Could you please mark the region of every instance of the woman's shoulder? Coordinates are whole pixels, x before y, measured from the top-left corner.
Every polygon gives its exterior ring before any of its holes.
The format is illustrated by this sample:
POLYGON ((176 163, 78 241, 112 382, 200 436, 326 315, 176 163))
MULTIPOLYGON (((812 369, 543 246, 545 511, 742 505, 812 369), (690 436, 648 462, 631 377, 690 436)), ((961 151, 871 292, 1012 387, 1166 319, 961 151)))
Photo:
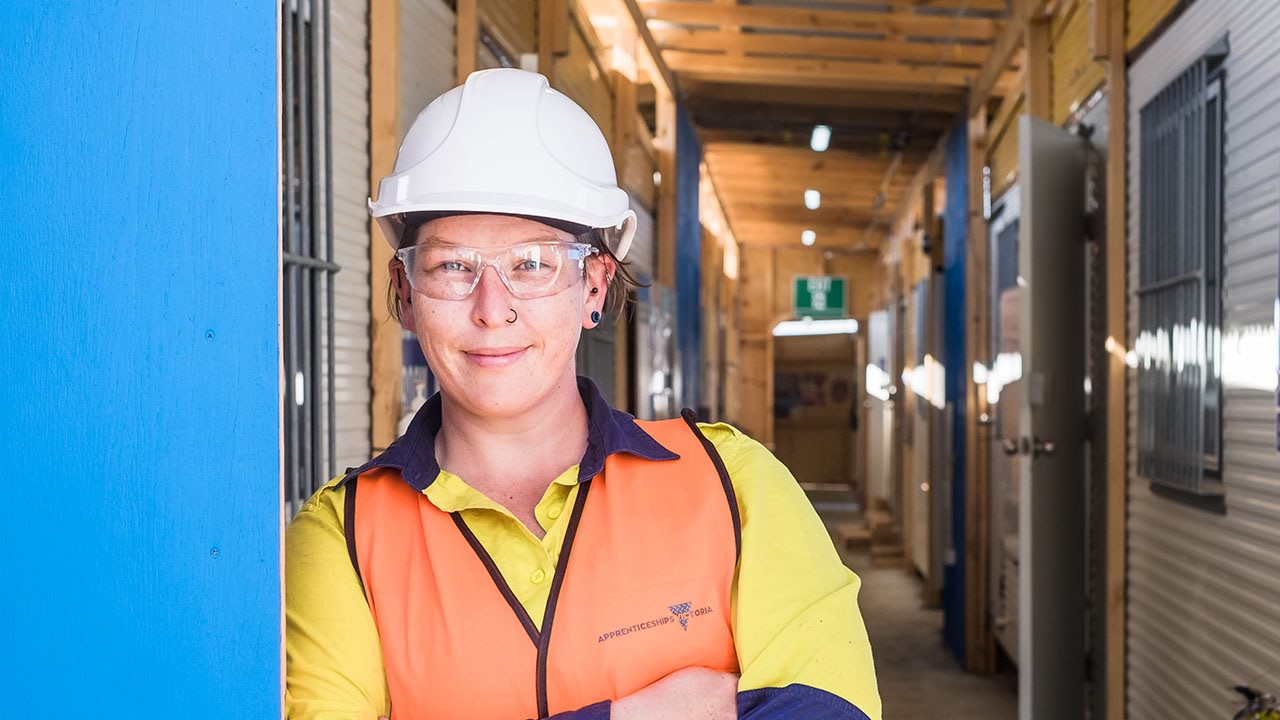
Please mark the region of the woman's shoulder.
POLYGON ((317 522, 341 529, 343 524, 343 512, 346 488, 343 482, 345 475, 339 475, 328 482, 309 497, 297 511, 290 523, 291 528, 296 525, 317 522))
POLYGON ((698 427, 702 433, 715 447, 725 465, 727 471, 736 486, 743 481, 759 478, 772 479, 781 474, 789 478, 790 474, 785 467, 768 448, 740 429, 728 423, 722 422, 711 423, 699 422, 698 427))

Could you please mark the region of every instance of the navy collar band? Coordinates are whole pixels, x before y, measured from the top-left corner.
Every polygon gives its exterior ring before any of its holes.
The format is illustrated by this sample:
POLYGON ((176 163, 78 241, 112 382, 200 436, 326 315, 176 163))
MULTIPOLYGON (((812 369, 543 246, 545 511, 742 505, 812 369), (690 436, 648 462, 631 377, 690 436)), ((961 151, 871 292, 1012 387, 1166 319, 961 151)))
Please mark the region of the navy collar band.
MULTIPOLYGON (((612 408, 590 379, 580 376, 576 380, 588 417, 587 449, 579 464, 578 483, 590 479, 603 470, 605 459, 611 454, 625 452, 645 459, 657 461, 679 459, 677 455, 663 446, 637 425, 632 415, 612 408)), ((384 452, 361 467, 348 470, 342 483, 374 468, 396 468, 404 480, 421 493, 434 482, 441 470, 434 453, 434 442, 442 423, 441 397, 438 392, 430 398, 416 414, 404 434, 390 445, 384 452)))

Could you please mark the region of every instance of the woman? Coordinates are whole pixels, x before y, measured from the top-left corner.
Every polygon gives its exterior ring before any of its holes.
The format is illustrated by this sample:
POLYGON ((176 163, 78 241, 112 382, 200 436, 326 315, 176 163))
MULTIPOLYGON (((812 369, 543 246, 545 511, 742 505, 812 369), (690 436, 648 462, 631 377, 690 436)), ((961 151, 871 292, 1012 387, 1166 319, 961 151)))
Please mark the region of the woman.
POLYGON ((646 424, 610 407, 589 379, 576 377, 574 361, 579 337, 624 301, 629 277, 623 264, 636 220, 616 179, 607 143, 590 117, 537 74, 508 69, 479 72, 432 103, 414 122, 371 210, 396 252, 390 266, 395 308, 405 328, 415 333, 441 388, 384 454, 334 480, 307 503, 286 533, 287 707, 290 718, 531 718, 879 718, 880 710, 869 646, 856 603, 858 579, 841 564, 821 523, 791 475, 767 450, 729 426, 696 423, 692 417, 646 424))

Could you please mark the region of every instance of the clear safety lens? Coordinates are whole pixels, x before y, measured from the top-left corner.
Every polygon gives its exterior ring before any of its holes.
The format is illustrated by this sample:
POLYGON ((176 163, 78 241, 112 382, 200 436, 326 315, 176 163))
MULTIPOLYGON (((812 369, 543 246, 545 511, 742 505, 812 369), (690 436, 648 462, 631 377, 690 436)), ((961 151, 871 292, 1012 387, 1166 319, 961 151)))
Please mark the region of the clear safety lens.
POLYGON ((571 286, 582 276, 586 258, 599 251, 596 247, 584 243, 562 242, 535 242, 494 250, 483 250, 433 242, 396 251, 396 256, 404 265, 409 284, 414 291, 435 299, 458 300, 467 298, 478 284, 485 267, 493 267, 504 284, 515 298, 531 299, 555 294, 571 286))

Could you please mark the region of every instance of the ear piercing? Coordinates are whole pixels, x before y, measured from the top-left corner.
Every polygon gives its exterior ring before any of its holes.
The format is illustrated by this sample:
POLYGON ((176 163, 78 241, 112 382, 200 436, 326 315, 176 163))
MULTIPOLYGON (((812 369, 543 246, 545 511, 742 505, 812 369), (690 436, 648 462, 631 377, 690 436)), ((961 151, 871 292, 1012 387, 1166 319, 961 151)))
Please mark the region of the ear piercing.
POLYGON ((601 316, 599 312, 593 310, 590 317, 593 323, 597 324, 601 321, 601 316))
POLYGON ((592 287, 594 288, 591 288, 590 294, 594 295, 598 294, 599 290, 597 287, 592 287))

